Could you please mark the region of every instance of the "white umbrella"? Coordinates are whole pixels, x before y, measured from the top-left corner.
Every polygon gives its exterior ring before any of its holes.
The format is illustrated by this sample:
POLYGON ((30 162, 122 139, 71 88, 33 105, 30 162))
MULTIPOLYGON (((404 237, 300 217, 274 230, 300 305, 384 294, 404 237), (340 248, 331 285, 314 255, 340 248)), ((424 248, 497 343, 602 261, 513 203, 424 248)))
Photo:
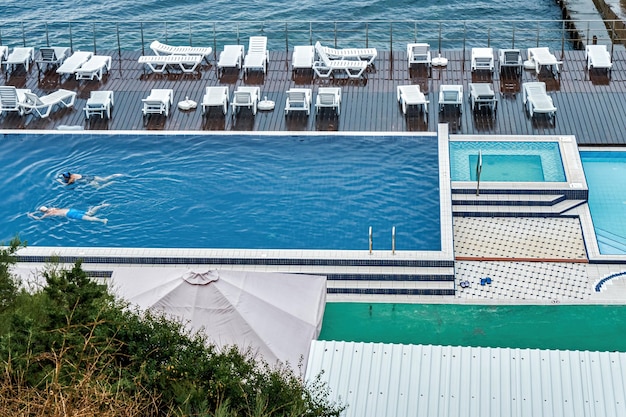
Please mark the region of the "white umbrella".
POLYGON ((316 339, 321 329, 326 296, 326 278, 322 276, 275 273, 246 272, 223 270, 192 270, 167 267, 115 268, 112 278, 114 290, 122 297, 144 309, 159 311, 178 317, 195 331, 203 329, 209 340, 219 346, 236 345, 243 349, 251 348, 268 362, 273 363, 277 360, 289 362, 294 370, 303 356, 305 366, 311 341, 316 339))

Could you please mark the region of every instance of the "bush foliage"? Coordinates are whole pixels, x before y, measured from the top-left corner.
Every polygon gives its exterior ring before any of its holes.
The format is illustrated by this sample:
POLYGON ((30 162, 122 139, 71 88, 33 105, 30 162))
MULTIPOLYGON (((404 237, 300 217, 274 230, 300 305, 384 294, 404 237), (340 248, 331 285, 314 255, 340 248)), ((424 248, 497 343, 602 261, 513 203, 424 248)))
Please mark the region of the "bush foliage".
POLYGON ((42 273, 46 283, 39 291, 27 291, 10 272, 15 252, 22 245, 16 237, 9 246, 0 250, 0 362, 2 366, 0 381, 0 409, 3 415, 19 416, 216 416, 224 417, 301 416, 338 416, 343 409, 341 405, 330 402, 326 386, 318 379, 306 385, 290 368, 283 366, 271 367, 248 352, 242 352, 236 346, 220 350, 208 343, 205 335, 187 332, 183 325, 161 316, 134 310, 110 294, 106 287, 90 280, 78 261, 70 271, 51 266, 42 273))

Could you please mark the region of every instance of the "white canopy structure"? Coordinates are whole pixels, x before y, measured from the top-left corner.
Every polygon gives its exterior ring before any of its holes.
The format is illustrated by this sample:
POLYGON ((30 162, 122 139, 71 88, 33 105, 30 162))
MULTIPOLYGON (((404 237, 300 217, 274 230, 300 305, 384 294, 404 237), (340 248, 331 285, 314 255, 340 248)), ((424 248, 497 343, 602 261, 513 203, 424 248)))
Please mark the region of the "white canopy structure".
POLYGON ((113 273, 111 289, 114 293, 145 310, 160 311, 180 319, 194 331, 204 329, 209 341, 219 346, 236 345, 243 349, 250 348, 271 365, 277 361, 287 362, 296 371, 301 358, 303 367, 306 365, 311 341, 316 339, 321 329, 326 297, 326 277, 320 276, 276 273, 242 272, 226 270, 192 270, 175 267, 116 267, 113 273))

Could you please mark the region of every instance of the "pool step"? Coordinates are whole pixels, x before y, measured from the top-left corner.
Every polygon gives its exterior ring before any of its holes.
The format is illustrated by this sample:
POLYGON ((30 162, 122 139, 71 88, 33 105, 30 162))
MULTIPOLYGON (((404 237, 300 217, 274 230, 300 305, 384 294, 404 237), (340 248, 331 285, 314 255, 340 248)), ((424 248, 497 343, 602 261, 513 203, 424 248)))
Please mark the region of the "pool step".
MULTIPOLYGON (((387 301, 417 302, 428 301, 430 296, 445 297, 455 296, 455 272, 453 266, 429 266, 397 267, 371 266, 364 268, 359 266, 315 265, 286 265, 249 264, 237 266, 237 270, 248 271, 292 273, 315 275, 323 275, 327 277, 327 296, 334 301, 359 301, 363 297, 383 297, 387 301)), ((92 268, 88 270, 88 276, 104 284, 111 278, 113 271, 109 269, 99 270, 92 268)), ((231 264, 214 264, 207 267, 211 269, 233 269, 231 264)))
POLYGON ((554 217, 567 215, 567 212, 581 205, 586 203, 586 199, 572 199, 563 194, 482 194, 478 196, 474 194, 460 193, 453 193, 452 198, 452 204, 453 214, 457 216, 500 216, 504 217, 513 216, 554 217))
POLYGON ((538 194, 481 194, 477 196, 474 194, 457 194, 452 195, 452 205, 476 205, 480 206, 495 205, 535 206, 551 206, 565 200, 565 196, 561 194, 557 195, 553 194, 544 195, 538 194))

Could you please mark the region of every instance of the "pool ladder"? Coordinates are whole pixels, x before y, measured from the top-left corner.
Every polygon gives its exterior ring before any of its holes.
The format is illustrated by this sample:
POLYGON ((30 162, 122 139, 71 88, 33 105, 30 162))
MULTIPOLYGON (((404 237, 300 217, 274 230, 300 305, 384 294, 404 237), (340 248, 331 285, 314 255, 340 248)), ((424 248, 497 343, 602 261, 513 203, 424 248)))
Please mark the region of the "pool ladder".
MULTIPOLYGON (((371 225, 369 228, 368 236, 369 246, 369 253, 372 254, 373 248, 373 229, 371 225)), ((395 255, 396 245, 396 228, 394 225, 392 228, 392 254, 395 255)))

